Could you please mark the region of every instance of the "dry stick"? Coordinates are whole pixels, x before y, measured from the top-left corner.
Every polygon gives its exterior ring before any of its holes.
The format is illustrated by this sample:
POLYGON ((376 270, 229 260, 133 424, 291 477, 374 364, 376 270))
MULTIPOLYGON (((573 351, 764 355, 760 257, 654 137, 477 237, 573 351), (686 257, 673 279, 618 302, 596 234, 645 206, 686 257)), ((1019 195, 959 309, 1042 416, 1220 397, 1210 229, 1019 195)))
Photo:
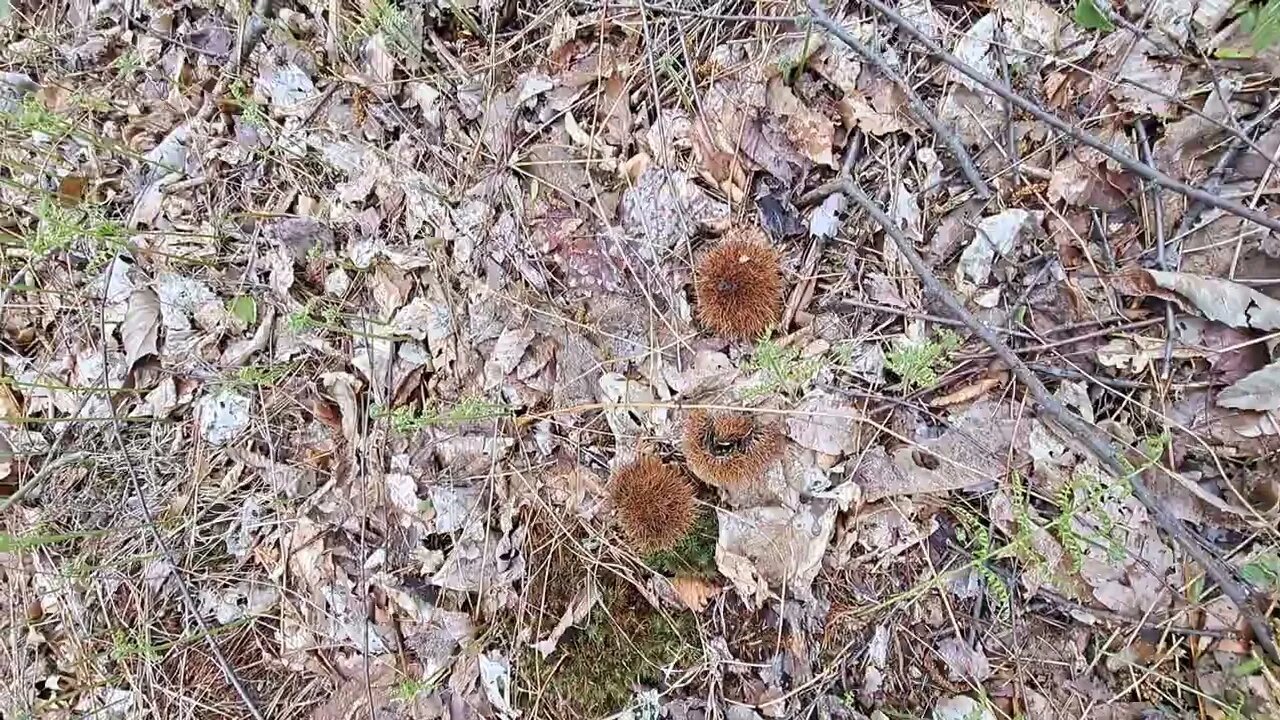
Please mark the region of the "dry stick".
MULTIPOLYGON (((1157 262, 1161 271, 1169 271, 1169 266, 1166 251, 1166 239, 1162 197, 1158 187, 1150 187, 1150 193, 1153 209, 1157 249, 1157 262)), ((1174 329, 1174 310, 1172 301, 1167 299, 1164 301, 1166 324, 1166 335, 1162 359, 1161 379, 1167 381, 1171 375, 1174 329)), ((1141 119, 1134 124, 1138 137, 1140 155, 1145 163, 1155 166, 1155 161, 1152 152, 1151 143, 1141 119)))
MULTIPOLYGON (((1209 192, 1216 194, 1220 192, 1226 172, 1233 167, 1246 146, 1250 147, 1262 157, 1269 160, 1269 154, 1248 136, 1253 135, 1260 137, 1266 133, 1276 118, 1276 111, 1280 109, 1280 102, 1274 102, 1266 110, 1260 110, 1236 136, 1223 152, 1211 170, 1205 189, 1209 192)), ((1176 262, 1181 256, 1181 247, 1187 236, 1194 230, 1201 229, 1194 227, 1205 209, 1205 203, 1196 202, 1189 206, 1170 241, 1172 245, 1171 254, 1176 262)))
POLYGON ((1029 391, 1042 411, 1063 426, 1071 436, 1077 439, 1117 478, 1129 480, 1133 495, 1147 508, 1159 526, 1196 561, 1244 615, 1257 641, 1272 661, 1280 663, 1280 653, 1266 621, 1260 614, 1249 593, 1233 576, 1232 571, 1217 557, 1199 542, 1147 486, 1142 476, 1118 456, 1108 439, 1103 438, 1096 428, 1068 409, 1051 393, 1035 374, 998 336, 992 329, 974 317, 952 293, 944 287, 919 255, 913 244, 888 216, 853 181, 845 181, 841 190, 855 203, 864 209, 896 244, 931 295, 942 302, 955 317, 962 321, 985 342, 1029 391))
MULTIPOLYGON (((921 43, 936 57, 1022 110, 1075 140, 1104 154, 1128 170, 1147 180, 1210 206, 1251 221, 1274 231, 1280 232, 1280 221, 1258 211, 1180 181, 1133 158, 1103 141, 1074 127, 1031 101, 1019 95, 1003 84, 985 76, 943 48, 881 0, 864 0, 868 4, 921 43)), ((814 21, 829 29, 834 25, 829 18, 815 16, 814 21)))
POLYGON ((832 21, 816 0, 809 0, 809 7, 816 23, 836 36, 848 46, 875 66, 878 71, 897 85, 905 92, 911 110, 933 130, 937 137, 943 140, 953 157, 959 162, 962 173, 978 197, 985 200, 991 197, 990 189, 976 168, 971 157, 958 136, 947 128, 929 108, 911 85, 896 71, 890 67, 879 53, 862 43, 840 25, 832 21))
MULTIPOLYGON (((121 431, 120 420, 114 403, 108 398, 108 408, 110 412, 111 428, 117 448, 126 461, 131 492, 135 493, 147 527, 161 551, 163 557, 170 565, 185 608, 194 618, 201 634, 216 663, 254 720, 265 720, 249 690, 223 653, 207 623, 200 613, 200 609, 188 585, 178 560, 156 524, 135 465, 132 461, 121 431)), ((104 365, 102 378, 104 385, 109 386, 106 368, 111 367, 107 355, 107 345, 104 338, 102 345, 102 358, 104 365)), ((99 307, 100 320, 105 320, 105 299, 99 307)), ((107 285, 111 279, 111 270, 108 270, 107 285)), ((108 268, 114 268, 114 262, 108 268)))

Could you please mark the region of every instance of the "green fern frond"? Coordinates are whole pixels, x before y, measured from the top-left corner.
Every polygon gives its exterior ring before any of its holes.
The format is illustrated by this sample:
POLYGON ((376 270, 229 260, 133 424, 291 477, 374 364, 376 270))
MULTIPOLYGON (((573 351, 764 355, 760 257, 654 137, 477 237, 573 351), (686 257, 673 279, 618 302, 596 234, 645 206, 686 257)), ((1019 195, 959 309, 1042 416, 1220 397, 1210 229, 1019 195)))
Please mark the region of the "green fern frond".
POLYGON ((919 389, 929 387, 937 383, 939 371, 943 369, 949 361, 952 354, 959 349, 962 341, 958 335, 949 329, 943 329, 937 333, 936 339, 919 341, 900 340, 885 357, 885 366, 902 380, 903 385, 909 389, 919 389))

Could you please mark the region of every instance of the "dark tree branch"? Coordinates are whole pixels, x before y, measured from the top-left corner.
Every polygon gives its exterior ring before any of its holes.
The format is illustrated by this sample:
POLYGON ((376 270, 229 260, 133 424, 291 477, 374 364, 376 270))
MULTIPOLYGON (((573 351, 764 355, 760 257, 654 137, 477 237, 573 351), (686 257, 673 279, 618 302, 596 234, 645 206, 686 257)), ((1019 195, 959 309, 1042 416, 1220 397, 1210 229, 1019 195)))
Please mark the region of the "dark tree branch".
MULTIPOLYGON (((946 50, 881 0, 865 0, 866 3, 919 42, 933 55, 1013 105, 1071 138, 1104 154, 1131 172, 1162 187, 1182 194, 1193 200, 1243 218, 1272 230, 1280 232, 1280 221, 1254 209, 1182 182, 1132 157, 1126 153, 1060 119, 1037 104, 1019 95, 1003 84, 982 74, 946 50)), ((829 29, 834 24, 830 19, 815 15, 814 22, 829 29)))
POLYGON ((873 65, 879 72, 897 85, 905 94, 912 112, 930 127, 939 139, 944 142, 952 155, 958 161, 962 173, 978 197, 985 200, 991 197, 991 192, 961 140, 933 113, 907 80, 889 65, 879 53, 861 42, 839 24, 833 21, 816 0, 809 0, 809 7, 816 23, 831 33, 873 65))
POLYGON ((845 179, 840 190, 872 217, 893 241, 921 280, 927 292, 942 303, 952 314, 983 340, 1027 389, 1042 412, 1059 424, 1101 462, 1106 469, 1118 478, 1129 481, 1134 496, 1146 507, 1158 526, 1203 568, 1205 572, 1237 606, 1249 625, 1258 643, 1273 662, 1280 662, 1280 650, 1265 618, 1258 610, 1248 589, 1237 580, 1223 561, 1205 547, 1149 488, 1141 472, 1135 471, 1146 460, 1137 458, 1131 463, 1121 458, 1106 436, 1062 404, 1047 388, 1021 358, 1000 339, 994 330, 975 318, 964 306, 938 279, 920 256, 911 241, 892 220, 855 182, 845 179))

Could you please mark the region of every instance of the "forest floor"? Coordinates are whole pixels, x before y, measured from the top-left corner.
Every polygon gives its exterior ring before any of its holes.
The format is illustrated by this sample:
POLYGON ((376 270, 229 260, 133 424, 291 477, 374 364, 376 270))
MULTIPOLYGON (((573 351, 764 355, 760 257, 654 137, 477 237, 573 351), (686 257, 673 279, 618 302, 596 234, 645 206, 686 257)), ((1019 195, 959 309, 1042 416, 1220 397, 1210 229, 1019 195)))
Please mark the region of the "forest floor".
POLYGON ((1280 0, 867 0, 833 5, 780 1, 248 0, 0 0, 0 718, 24 718, 451 718, 1094 720, 1280 718, 1280 470, 1280 361, 1280 203, 1280 0))

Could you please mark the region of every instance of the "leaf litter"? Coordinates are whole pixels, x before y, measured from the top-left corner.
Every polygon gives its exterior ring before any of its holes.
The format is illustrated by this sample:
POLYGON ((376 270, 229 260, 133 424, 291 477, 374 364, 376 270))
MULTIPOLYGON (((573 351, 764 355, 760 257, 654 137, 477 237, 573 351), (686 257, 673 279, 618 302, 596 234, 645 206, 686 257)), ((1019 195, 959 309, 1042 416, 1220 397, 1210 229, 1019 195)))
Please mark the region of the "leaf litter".
POLYGON ((20 717, 644 717, 1265 717, 1278 714, 1275 677, 1239 608, 1174 541, 1134 491, 1136 478, 1265 605, 1279 597, 1276 483, 1266 464, 1280 446, 1275 241, 1247 219, 1147 183, 1110 154, 1069 139, 909 40, 904 19, 976 70, 1163 173, 1273 214, 1274 60, 1225 3, 1088 3, 1105 20, 1038 0, 896 2, 902 21, 868 3, 826 8, 875 58, 868 58, 789 7, 574 5, 374 1, 332 17, 313 2, 242 13, 191 5, 20 7, 0 19, 9 71, 0 78, 5 252, 0 397, 0 548, 6 630, 0 715, 20 717), (952 291, 1076 412, 1123 451, 1127 473, 1111 472, 1033 400, 1010 367, 954 316, 854 197, 821 188, 837 177, 862 186, 952 291), (758 237, 776 257, 786 313, 754 307, 750 287, 717 287, 730 312, 775 319, 763 333, 723 338, 699 321, 697 259, 729 238, 758 237), (635 547, 611 498, 617 470, 642 456, 677 468, 695 509, 686 534, 661 552, 635 547), (685 428, 695 411, 726 415, 704 449, 740 472, 694 473, 685 428), (912 93, 956 136, 995 195, 974 193, 951 143, 913 110, 912 93))

